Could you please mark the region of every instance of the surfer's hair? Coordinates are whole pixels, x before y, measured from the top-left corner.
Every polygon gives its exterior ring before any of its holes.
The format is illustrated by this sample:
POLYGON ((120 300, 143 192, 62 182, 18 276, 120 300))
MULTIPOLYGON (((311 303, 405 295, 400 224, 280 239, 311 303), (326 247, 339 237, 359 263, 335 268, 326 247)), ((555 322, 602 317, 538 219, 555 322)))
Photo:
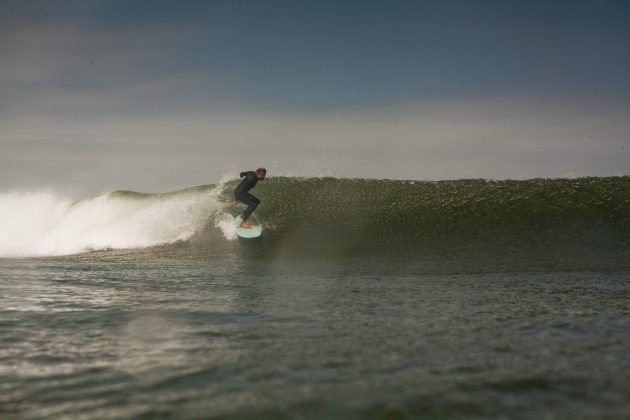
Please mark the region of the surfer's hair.
POLYGON ((256 172, 261 172, 266 174, 267 171, 266 170, 264 167, 260 167, 256 169, 256 172))

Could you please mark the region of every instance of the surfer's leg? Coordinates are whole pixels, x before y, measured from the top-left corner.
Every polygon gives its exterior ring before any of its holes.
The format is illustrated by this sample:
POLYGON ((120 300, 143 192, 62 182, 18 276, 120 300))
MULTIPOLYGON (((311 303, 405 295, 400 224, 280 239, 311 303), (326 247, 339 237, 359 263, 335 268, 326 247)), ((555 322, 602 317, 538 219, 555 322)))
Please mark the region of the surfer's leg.
POLYGON ((240 201, 248 206, 242 213, 242 221, 245 222, 250 216, 257 207, 260 202, 260 200, 254 196, 248 193, 244 193, 239 195, 239 201, 240 201))

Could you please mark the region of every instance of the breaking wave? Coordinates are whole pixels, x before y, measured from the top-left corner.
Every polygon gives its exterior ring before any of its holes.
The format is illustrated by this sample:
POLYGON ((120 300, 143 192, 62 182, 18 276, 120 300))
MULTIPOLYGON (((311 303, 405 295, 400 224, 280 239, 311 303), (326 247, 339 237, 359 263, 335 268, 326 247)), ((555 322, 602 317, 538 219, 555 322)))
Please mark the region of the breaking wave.
POLYGON ((627 267, 630 248, 630 177, 559 179, 540 179, 521 181, 462 180, 434 182, 352 179, 279 177, 260 182, 253 192, 263 201, 256 213, 263 223, 264 235, 261 241, 237 241, 233 231, 232 212, 227 206, 236 181, 218 185, 201 186, 167 194, 144 194, 126 191, 118 191, 75 202, 50 192, 0 194, 0 257, 63 255, 95 250, 148 248, 161 246, 185 248, 185 253, 205 257, 226 255, 243 257, 371 255, 422 258, 431 255, 460 264, 468 264, 479 259, 508 261, 513 265, 515 256, 525 265, 538 264, 588 267, 591 263, 597 266, 627 267), (456 256, 467 255, 464 263, 456 256))
POLYGON ((68 198, 50 191, 33 193, 17 192, 0 194, 0 219, 3 223, 0 232, 0 257, 49 256, 74 254, 93 250, 141 248, 174 243, 190 239, 206 222, 212 211, 218 208, 217 196, 220 189, 198 188, 171 194, 144 194, 122 191, 108 193, 76 202, 68 198))

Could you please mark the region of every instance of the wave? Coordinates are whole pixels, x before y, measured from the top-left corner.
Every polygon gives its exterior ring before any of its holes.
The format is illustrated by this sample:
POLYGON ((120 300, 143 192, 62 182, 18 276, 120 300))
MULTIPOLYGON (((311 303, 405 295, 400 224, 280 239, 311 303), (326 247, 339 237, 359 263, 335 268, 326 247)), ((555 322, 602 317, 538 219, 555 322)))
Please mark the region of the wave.
POLYGON ((515 231, 531 232, 570 226, 589 228, 612 224, 625 229, 630 225, 630 177, 612 177, 608 178, 542 179, 523 181, 502 181, 468 180, 430 182, 319 178, 291 178, 277 179, 257 188, 259 195, 265 199, 260 211, 269 224, 286 229, 302 226, 353 233, 397 241, 403 238, 408 239, 515 231))
POLYGON ((476 258, 494 259, 509 254, 532 261, 539 260, 553 264, 559 260, 574 261, 580 260, 621 261, 627 265, 630 237, 630 177, 542 179, 518 181, 459 180, 434 182, 320 178, 278 178, 260 183, 256 193, 263 199, 259 214, 273 234, 267 241, 266 252, 271 255, 294 254, 314 254, 348 255, 363 254, 398 256, 405 258, 421 258, 427 255, 449 256, 467 254, 468 260, 476 258))
POLYGON ((0 194, 0 219, 6 223, 0 232, 0 256, 60 255, 105 249, 134 249, 176 244, 184 249, 184 253, 205 257, 226 255, 243 257, 376 255, 419 259, 432 255, 445 261, 455 256, 467 255, 466 261, 501 259, 512 261, 516 255, 523 264, 541 263, 585 266, 584 261, 593 261, 595 265, 628 266, 627 257, 630 247, 630 177, 490 181, 484 180, 426 181, 277 177, 260 182, 253 192, 263 201, 256 212, 266 231, 261 242, 236 241, 231 222, 231 210, 226 207, 237 181, 216 185, 201 186, 166 194, 144 194, 128 191, 118 191, 75 202, 48 192, 0 194))
POLYGON ((67 197, 50 191, 30 193, 18 192, 0 194, 0 219, 3 223, 0 232, 0 257, 51 256, 74 254, 93 250, 142 248, 188 240, 204 226, 209 214, 220 206, 217 199, 220 189, 202 187, 169 194, 143 194, 126 191, 116 191, 76 202, 67 197))

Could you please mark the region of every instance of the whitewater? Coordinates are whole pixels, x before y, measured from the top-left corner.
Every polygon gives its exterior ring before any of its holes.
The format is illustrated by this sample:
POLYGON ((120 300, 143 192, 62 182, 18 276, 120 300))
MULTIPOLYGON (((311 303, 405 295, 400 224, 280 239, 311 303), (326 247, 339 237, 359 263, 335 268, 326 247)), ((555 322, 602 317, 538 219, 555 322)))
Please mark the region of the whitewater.
POLYGON ((97 250, 116 249, 132 249, 171 244, 188 240, 207 223, 215 222, 224 229, 227 239, 233 239, 230 223, 226 223, 225 216, 220 217, 216 214, 223 206, 217 199, 221 186, 199 193, 182 193, 174 195, 113 192, 77 201, 53 191, 33 192, 13 192, 0 194, 0 257, 59 256, 97 250))

